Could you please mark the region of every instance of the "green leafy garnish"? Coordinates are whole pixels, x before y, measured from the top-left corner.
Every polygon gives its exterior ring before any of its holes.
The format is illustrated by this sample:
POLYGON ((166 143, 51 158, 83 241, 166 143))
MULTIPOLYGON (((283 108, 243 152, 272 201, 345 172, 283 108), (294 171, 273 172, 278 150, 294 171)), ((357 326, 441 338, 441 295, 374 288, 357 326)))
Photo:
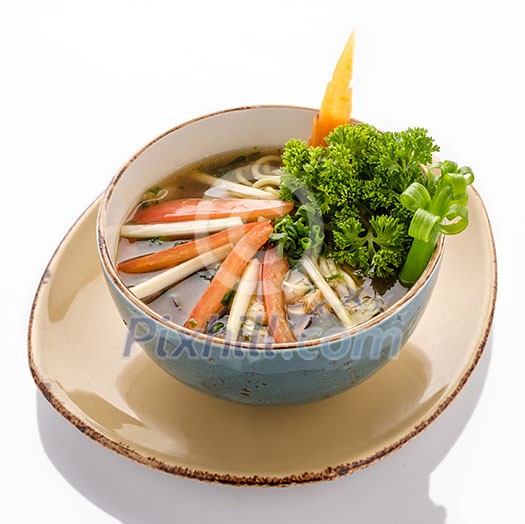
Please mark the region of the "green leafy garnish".
POLYGON ((428 263, 435 249, 440 233, 450 235, 462 232, 468 225, 468 211, 466 206, 468 199, 467 188, 474 180, 472 169, 466 166, 459 168, 455 162, 446 161, 435 164, 430 168, 427 187, 417 182, 412 183, 401 195, 401 203, 414 214, 409 227, 408 233, 414 240, 400 273, 400 281, 406 285, 412 285, 421 275, 428 263))
POLYGON ((439 149, 424 128, 414 128, 401 132, 380 133, 375 127, 367 124, 347 125, 338 126, 326 139, 327 147, 309 147, 305 142, 295 139, 288 141, 282 155, 285 174, 281 180, 280 199, 297 203, 292 215, 277 220, 272 238, 277 243, 279 250, 295 263, 305 251, 315 255, 325 251, 337 261, 348 263, 368 276, 388 277, 398 273, 406 258, 411 242, 408 231, 414 212, 402 204, 400 196, 411 184, 416 182, 432 191, 433 180, 427 176, 422 166, 431 162, 433 153, 439 149), (319 225, 319 229, 306 231, 306 224, 319 225))
POLYGON ((224 307, 228 307, 232 300, 235 292, 233 288, 226 292, 221 301, 221 305, 224 307))
POLYGON ((158 200, 164 198, 167 194, 167 190, 159 186, 153 186, 146 191, 143 195, 140 204, 140 208, 146 208, 158 204, 158 200))
POLYGON ((247 157, 245 156, 247 155, 240 155, 238 156, 227 163, 224 167, 230 167, 245 161, 247 157))
POLYGON ((217 321, 219 322, 216 322, 209 327, 209 331, 212 333, 217 333, 225 328, 225 323, 221 321, 217 321))
POLYGON ((157 196, 162 190, 163 192, 163 188, 159 186, 153 186, 155 187, 151 187, 147 192, 154 196, 157 196))
POLYGON ((404 226, 397 218, 387 215, 373 215, 368 222, 369 227, 366 231, 361 221, 355 217, 351 217, 344 222, 339 223, 338 228, 334 233, 334 243, 336 247, 334 259, 347 262, 353 267, 357 267, 368 273, 373 267, 375 276, 382 278, 393 274, 403 261, 403 254, 408 244, 408 238, 404 226))
POLYGON ((324 230, 322 217, 312 202, 299 206, 293 216, 288 214, 277 220, 274 227, 274 231, 270 236, 270 240, 278 243, 278 251, 281 256, 285 256, 296 263, 305 252, 314 256, 318 256, 322 251, 324 244, 324 230))

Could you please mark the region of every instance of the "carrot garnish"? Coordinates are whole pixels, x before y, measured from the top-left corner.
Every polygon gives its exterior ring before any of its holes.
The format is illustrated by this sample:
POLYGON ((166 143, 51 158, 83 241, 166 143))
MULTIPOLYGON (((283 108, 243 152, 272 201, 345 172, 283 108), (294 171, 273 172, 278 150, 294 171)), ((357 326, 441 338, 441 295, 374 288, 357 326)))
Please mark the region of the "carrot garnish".
POLYGON ((284 300, 283 285, 283 280, 289 269, 288 261, 279 255, 277 248, 271 248, 266 251, 263 264, 262 275, 262 282, 263 296, 266 312, 268 319, 270 331, 276 343, 295 342, 296 338, 291 328, 287 318, 284 300))
POLYGON ((312 136, 308 145, 315 146, 326 145, 325 137, 338 126, 349 122, 352 109, 352 88, 350 85, 352 79, 353 67, 353 59, 355 43, 355 32, 352 32, 338 61, 331 80, 328 84, 325 93, 319 113, 314 118, 312 136))
POLYGON ((248 263, 262 246, 266 243, 274 227, 268 222, 261 222, 244 235, 226 258, 220 267, 204 293, 197 302, 184 326, 199 332, 205 331, 207 324, 224 306, 224 299, 237 283, 241 277, 248 263))
POLYGON ((256 222, 233 227, 200 239, 191 241, 168 248, 158 252, 132 258, 119 263, 116 268, 123 273, 143 273, 156 271, 170 268, 197 256, 205 252, 227 244, 235 245, 247 232, 257 225, 256 222))
POLYGON ((189 198, 163 202, 137 211, 132 221, 138 224, 158 223, 233 217, 238 217, 246 221, 253 221, 261 217, 271 219, 284 216, 293 209, 293 203, 276 200, 244 199, 211 199, 189 198))

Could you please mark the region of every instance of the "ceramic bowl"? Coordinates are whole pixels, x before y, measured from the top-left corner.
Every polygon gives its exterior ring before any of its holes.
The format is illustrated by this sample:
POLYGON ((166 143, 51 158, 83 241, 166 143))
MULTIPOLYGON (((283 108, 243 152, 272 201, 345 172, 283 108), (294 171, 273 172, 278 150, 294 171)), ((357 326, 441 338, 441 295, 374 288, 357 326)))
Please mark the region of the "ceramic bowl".
POLYGON ((104 274, 113 299, 128 330, 128 337, 122 353, 124 359, 133 343, 138 342, 159 366, 178 380, 210 395, 237 402, 259 405, 271 405, 305 403, 330 397, 357 385, 376 372, 397 355, 413 331, 423 313, 437 279, 443 247, 441 240, 426 270, 401 300, 377 316, 358 326, 324 338, 288 344, 278 344, 268 347, 252 347, 247 343, 228 343, 221 339, 195 332, 166 320, 134 296, 122 282, 115 267, 120 228, 141 194, 178 168, 208 156, 254 146, 269 147, 283 146, 290 138, 308 139, 315 110, 288 106, 257 106, 234 109, 205 116, 175 127, 152 141, 132 157, 112 180, 102 198, 97 223, 98 248, 104 274))

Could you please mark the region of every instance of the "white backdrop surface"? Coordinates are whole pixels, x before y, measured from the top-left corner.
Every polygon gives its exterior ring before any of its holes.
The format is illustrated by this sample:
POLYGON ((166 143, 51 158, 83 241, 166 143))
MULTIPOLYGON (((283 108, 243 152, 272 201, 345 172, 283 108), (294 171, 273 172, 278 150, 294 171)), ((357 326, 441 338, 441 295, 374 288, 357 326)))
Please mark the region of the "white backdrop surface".
POLYGON ((524 373, 522 252, 524 216, 523 120, 525 116, 523 62, 525 46, 520 4, 512 1, 340 1, 188 2, 131 0, 49 1, 3 2, 0 13, 1 82, 0 121, 3 239, 1 254, 2 370, 0 385, 4 487, 0 515, 3 522, 102 523, 201 522, 318 522, 483 524, 497 522, 523 522, 522 495, 523 446, 522 415, 524 373), (28 370, 26 352, 27 322, 33 295, 46 263, 70 225, 107 184, 114 172, 143 144, 178 123, 216 110, 251 104, 288 104, 318 107, 337 57, 353 28, 357 30, 353 116, 388 130, 420 125, 428 128, 441 147, 441 156, 471 166, 492 221, 498 249, 500 283, 496 317, 490 342, 477 370, 452 406, 420 436, 394 455, 357 474, 329 483, 280 489, 238 489, 172 477, 131 462, 90 441, 58 415, 36 391, 28 370))

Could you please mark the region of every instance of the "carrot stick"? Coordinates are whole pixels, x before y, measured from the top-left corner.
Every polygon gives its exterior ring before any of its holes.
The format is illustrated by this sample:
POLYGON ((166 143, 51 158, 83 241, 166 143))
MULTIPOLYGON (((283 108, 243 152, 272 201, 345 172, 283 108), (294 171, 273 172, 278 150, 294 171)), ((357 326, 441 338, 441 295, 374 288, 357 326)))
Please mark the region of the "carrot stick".
POLYGON ((296 338, 288 322, 285 307, 283 288, 283 281, 285 276, 289 269, 288 262, 279 255, 277 248, 271 248, 266 251, 263 264, 262 275, 262 283, 264 303, 269 323, 270 332, 277 343, 295 342, 296 338))
POLYGON ((349 86, 351 82, 353 73, 353 58, 355 43, 355 31, 353 31, 350 36, 340 57, 333 74, 332 80, 328 83, 319 113, 314 118, 312 136, 308 145, 315 146, 326 145, 325 137, 338 126, 349 122, 352 109, 352 88, 349 86))
POLYGON ((201 332, 205 330, 209 320, 221 310, 223 306, 222 302, 227 293, 232 289, 241 277, 248 262, 267 241, 274 228, 269 222, 263 222, 258 224, 241 238, 224 261, 204 293, 198 301, 185 324, 185 327, 201 332))
POLYGON ((189 198, 163 202, 137 211, 132 221, 139 224, 187 221, 192 220, 213 219, 231 217, 238 217, 247 221, 252 221, 262 217, 270 219, 280 217, 290 212, 293 208, 293 203, 276 200, 244 199, 209 199, 189 198))
POLYGON ((129 259, 118 264, 117 269, 122 272, 127 273, 143 273, 156 271, 173 267, 185 261, 195 257, 205 252, 227 244, 235 245, 246 233, 258 224, 256 222, 233 227, 206 237, 175 246, 158 252, 129 259))

